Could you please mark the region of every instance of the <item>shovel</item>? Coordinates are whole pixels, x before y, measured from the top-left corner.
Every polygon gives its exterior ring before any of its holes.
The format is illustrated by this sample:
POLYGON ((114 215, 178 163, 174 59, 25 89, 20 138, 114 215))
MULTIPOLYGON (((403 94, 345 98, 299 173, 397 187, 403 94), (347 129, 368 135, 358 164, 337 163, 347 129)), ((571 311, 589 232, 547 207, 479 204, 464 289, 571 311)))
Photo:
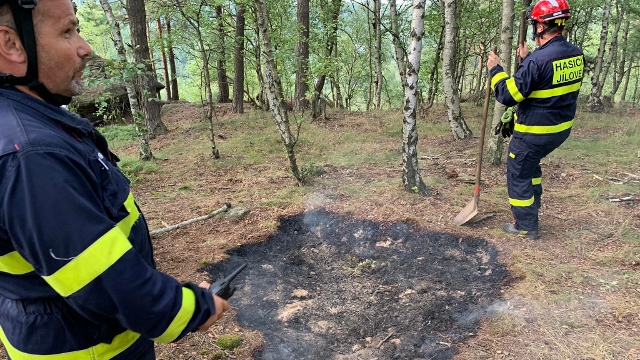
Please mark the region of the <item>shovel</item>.
MULTIPOLYGON (((478 212, 478 203, 480 192, 480 182, 482 162, 484 143, 486 127, 491 90, 491 76, 489 72, 487 79, 487 85, 486 89, 482 123, 476 168, 474 194, 472 199, 453 220, 454 224, 461 225, 473 218, 478 212)), ((493 51, 496 52, 497 48, 494 47, 493 51)))

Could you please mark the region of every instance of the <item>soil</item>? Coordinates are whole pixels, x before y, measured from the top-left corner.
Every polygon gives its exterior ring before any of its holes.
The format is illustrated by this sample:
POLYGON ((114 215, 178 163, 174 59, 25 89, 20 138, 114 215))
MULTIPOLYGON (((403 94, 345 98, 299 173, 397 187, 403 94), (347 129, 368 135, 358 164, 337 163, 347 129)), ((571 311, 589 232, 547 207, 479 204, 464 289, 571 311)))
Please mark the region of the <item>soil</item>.
POLYGON ((499 305, 500 288, 508 278, 508 272, 497 259, 497 250, 479 238, 460 238, 450 234, 427 231, 407 222, 384 223, 362 220, 321 210, 316 210, 303 214, 282 218, 277 232, 264 242, 242 246, 231 252, 228 260, 208 270, 212 275, 229 274, 243 263, 249 265, 235 280, 239 287, 232 301, 238 309, 237 320, 244 327, 260 331, 265 338, 265 346, 254 354, 256 359, 272 360, 303 359, 447 359, 457 352, 457 344, 475 335, 479 320, 499 305))

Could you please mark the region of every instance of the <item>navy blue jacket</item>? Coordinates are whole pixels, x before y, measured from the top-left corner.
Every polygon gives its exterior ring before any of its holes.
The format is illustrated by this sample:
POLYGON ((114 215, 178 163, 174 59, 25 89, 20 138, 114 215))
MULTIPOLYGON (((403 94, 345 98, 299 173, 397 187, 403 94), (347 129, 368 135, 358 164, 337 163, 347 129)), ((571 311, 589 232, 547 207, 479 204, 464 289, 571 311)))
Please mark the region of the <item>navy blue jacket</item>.
POLYGON ((167 343, 178 340, 204 323, 215 311, 212 297, 207 291, 191 283, 181 284, 175 279, 156 270, 153 259, 152 246, 146 222, 131 193, 128 179, 122 174, 107 151, 100 152, 91 136, 93 129, 89 122, 61 108, 55 107, 12 88, 0 88, 0 337, 10 357, 17 360, 34 355, 55 355, 46 359, 134 359, 154 341, 167 343))
POLYGON ((489 70, 492 76, 492 86, 495 92, 496 100, 508 107, 518 105, 513 137, 522 138, 534 144, 542 144, 562 142, 569 136, 576 111, 578 95, 584 74, 584 60, 582 51, 574 45, 568 42, 561 36, 556 36, 532 52, 525 58, 512 78, 498 65, 489 70))

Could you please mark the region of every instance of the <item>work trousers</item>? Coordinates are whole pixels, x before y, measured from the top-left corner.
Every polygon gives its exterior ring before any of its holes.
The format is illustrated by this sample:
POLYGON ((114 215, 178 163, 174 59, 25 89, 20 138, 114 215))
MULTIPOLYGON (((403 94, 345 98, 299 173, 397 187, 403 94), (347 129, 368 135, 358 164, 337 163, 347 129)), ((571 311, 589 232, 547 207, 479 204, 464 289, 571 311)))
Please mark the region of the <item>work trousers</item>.
POLYGON ((541 202, 542 188, 542 172, 539 161, 561 145, 564 140, 560 141, 552 142, 548 144, 533 144, 521 138, 512 138, 509 144, 507 163, 507 184, 509 200, 517 229, 528 231, 538 231, 538 214, 541 202))

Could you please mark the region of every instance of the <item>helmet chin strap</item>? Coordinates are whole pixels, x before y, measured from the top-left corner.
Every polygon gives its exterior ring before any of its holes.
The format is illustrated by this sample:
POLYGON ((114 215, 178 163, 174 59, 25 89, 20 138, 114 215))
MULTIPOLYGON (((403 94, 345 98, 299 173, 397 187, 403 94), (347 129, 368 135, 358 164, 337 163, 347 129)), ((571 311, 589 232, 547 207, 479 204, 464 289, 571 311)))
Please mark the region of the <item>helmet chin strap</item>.
POLYGON ((36 0, 17 0, 10 2, 10 6, 17 29, 18 34, 27 56, 27 71, 25 76, 19 77, 9 74, 1 74, 0 79, 3 85, 21 85, 26 86, 37 94, 46 102, 55 106, 68 105, 71 101, 71 97, 51 93, 42 82, 38 80, 38 67, 35 30, 34 31, 32 12, 36 5, 36 0))
POLYGON ((537 30, 537 25, 541 23, 535 21, 531 23, 533 28, 532 36, 532 40, 536 41, 536 38, 542 38, 542 36, 550 31, 554 28, 558 26, 557 24, 549 22, 545 24, 547 25, 543 31, 539 32, 537 30))

